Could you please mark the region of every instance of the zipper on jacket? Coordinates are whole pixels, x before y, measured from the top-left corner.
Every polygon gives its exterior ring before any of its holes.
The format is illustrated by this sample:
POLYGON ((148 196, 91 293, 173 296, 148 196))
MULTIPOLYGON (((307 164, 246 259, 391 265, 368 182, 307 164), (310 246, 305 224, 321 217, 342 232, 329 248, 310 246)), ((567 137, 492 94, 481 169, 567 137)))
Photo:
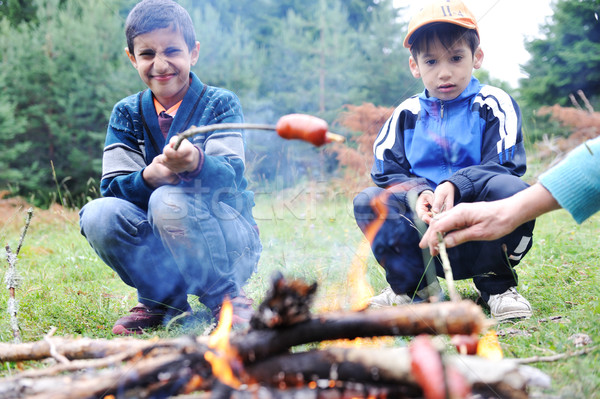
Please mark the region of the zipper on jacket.
POLYGON ((444 102, 440 100, 441 107, 440 108, 440 118, 443 119, 444 113, 444 102))

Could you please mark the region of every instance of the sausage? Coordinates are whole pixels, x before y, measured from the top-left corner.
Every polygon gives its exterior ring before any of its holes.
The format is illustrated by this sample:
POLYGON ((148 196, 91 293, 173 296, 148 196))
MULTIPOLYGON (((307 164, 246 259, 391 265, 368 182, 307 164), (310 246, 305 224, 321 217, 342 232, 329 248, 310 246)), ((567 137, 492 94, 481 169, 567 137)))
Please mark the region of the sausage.
POLYGON ((411 358, 411 368, 413 376, 423 391, 424 399, 445 399, 446 395, 444 371, 440 354, 434 347, 429 337, 425 335, 420 335, 415 337, 409 346, 409 351, 411 358))
POLYGON ((411 368, 412 374, 416 381, 423 390, 423 395, 425 399, 465 398, 469 397, 471 392, 471 386, 463 375, 451 365, 443 366, 441 355, 435 348, 427 335, 420 335, 415 337, 409 346, 409 351, 411 358, 411 368))
POLYGON ((281 117, 276 124, 276 131, 281 138, 290 139, 298 139, 309 142, 316 146, 320 146, 330 141, 327 139, 328 123, 324 120, 314 116, 302 114, 289 114, 281 117))
POLYGON ((458 352, 463 355, 475 355, 477 352, 477 347, 479 342, 479 338, 477 334, 473 334, 469 335, 456 335, 452 336, 451 340, 451 344, 455 346, 458 352))

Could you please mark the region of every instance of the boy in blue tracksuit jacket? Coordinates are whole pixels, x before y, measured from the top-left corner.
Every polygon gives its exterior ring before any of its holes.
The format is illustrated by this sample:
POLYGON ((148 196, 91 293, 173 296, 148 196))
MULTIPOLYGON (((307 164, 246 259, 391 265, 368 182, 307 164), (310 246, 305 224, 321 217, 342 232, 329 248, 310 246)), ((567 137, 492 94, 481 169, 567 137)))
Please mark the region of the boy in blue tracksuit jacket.
MULTIPOLYGON (((481 67, 483 57, 475 18, 460 1, 437 1, 425 7, 411 20, 404 45, 411 50, 409 64, 413 77, 422 79, 425 91, 401 103, 383 126, 374 143, 374 163, 370 174, 377 187, 367 188, 354 198, 355 217, 360 228, 367 234, 377 219, 384 219, 371 243, 374 256, 384 268, 390 287, 371 300, 371 306, 384 306, 422 300, 439 291, 438 281, 427 281, 423 253, 419 247, 420 233, 413 221, 419 220, 429 224, 434 216, 460 202, 489 201, 508 197, 528 186, 519 178, 527 171, 519 107, 511 97, 500 89, 482 84, 472 76, 472 70, 481 67), (374 198, 385 205, 384 213, 373 206, 374 198)), ((531 305, 516 290, 518 280, 514 268, 530 248, 534 224, 534 220, 521 226, 511 234, 493 242, 472 242, 447 250, 455 279, 472 278, 484 301, 489 305, 492 316, 500 320, 532 316, 531 305)), ((435 267, 438 276, 445 276, 438 258, 428 267, 435 267)))
POLYGON ((252 215, 253 193, 246 189, 243 137, 241 131, 217 130, 182 141, 180 147, 175 151, 176 134, 194 126, 243 122, 242 107, 233 92, 203 84, 190 69, 198 61, 199 49, 190 15, 173 0, 143 0, 132 9, 126 21, 127 55, 148 89, 123 99, 115 105, 110 118, 103 156, 101 191, 103 197, 86 204, 80 212, 81 231, 102 260, 114 270, 124 282, 137 290, 138 304, 116 322, 112 331, 116 334, 132 334, 163 325, 173 317, 190 310, 188 294, 194 295, 218 317, 223 299, 229 296, 234 306, 233 324, 239 326, 248 322, 252 301, 245 296, 241 287, 255 270, 261 250, 256 224, 252 215))

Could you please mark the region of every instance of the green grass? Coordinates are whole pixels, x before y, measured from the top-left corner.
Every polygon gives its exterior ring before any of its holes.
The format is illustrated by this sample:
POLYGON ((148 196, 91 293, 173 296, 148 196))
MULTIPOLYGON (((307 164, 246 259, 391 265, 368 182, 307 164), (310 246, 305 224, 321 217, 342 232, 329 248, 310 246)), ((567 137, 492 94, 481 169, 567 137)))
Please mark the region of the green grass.
MULTIPOLYGON (((598 233, 600 229, 600 214, 577 226, 565 211, 557 211, 538 219, 534 239, 534 246, 517 269, 520 279, 519 289, 532 303, 535 313, 531 319, 496 325, 506 357, 546 356, 579 350, 569 338, 578 333, 586 334, 594 341, 587 347, 597 347, 587 354, 533 365, 552 377, 552 388, 543 390, 535 388, 531 397, 589 398, 600 397, 596 392, 600 386, 599 351, 600 337, 600 254, 598 250, 598 233)), ((45 211, 36 210, 17 265, 23 279, 17 293, 19 304, 18 318, 22 341, 40 340, 53 326, 58 327, 55 335, 110 338, 111 324, 137 302, 135 292, 121 282, 117 276, 98 259, 79 232, 77 213, 55 207, 45 211)), ((258 302, 270 286, 270 278, 276 270, 288 277, 295 277, 320 283, 314 312, 331 307, 332 302, 347 308, 351 293, 347 292, 348 273, 363 238, 352 217, 351 200, 344 195, 322 194, 326 191, 310 185, 279 194, 260 195, 255 213, 261 232, 264 249, 258 272, 249 282, 247 292, 258 302)), ((25 217, 25 209, 12 208, 3 212, 0 221, 0 240, 16 248, 25 217)), ((194 307, 199 310, 198 323, 187 329, 179 327, 151 332, 141 338, 174 336, 186 332, 202 334, 209 324, 202 316, 202 307, 191 298, 194 307)), ((8 293, 6 289, 0 296, 0 342, 12 342, 13 338, 6 312, 8 293)), ((369 254, 367 279, 376 292, 385 286, 383 271, 369 254)), ((461 281, 456 283, 462 296, 474 299, 476 294, 469 281, 461 281)), ((16 366, 4 363, 1 373, 7 375, 16 366)), ((7 264, 3 254, 4 271, 7 264)))

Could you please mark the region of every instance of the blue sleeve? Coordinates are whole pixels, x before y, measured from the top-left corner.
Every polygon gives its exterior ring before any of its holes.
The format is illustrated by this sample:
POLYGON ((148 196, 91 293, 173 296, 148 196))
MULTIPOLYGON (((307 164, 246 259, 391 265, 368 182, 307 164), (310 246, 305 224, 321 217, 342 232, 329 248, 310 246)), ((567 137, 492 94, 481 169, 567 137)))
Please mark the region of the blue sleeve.
POLYGON ((526 157, 521 126, 521 115, 519 107, 515 100, 502 90, 489 86, 485 86, 476 98, 474 105, 479 111, 482 127, 481 163, 461 169, 447 180, 456 185, 459 195, 457 199, 461 201, 471 201, 481 193, 490 178, 499 174, 509 174, 517 176, 523 176, 526 170, 526 157))
MULTIPOLYGON (((244 176, 245 166, 245 152, 243 135, 240 130, 216 130, 205 135, 194 136, 191 141, 204 151, 204 164, 196 179, 201 181, 202 187, 207 188, 211 191, 219 190, 223 192, 228 191, 233 193, 241 189, 245 189, 246 183, 244 176)), ((212 99, 203 107, 210 116, 204 124, 240 123, 244 121, 241 105, 236 95, 224 89, 215 89, 214 95, 208 96, 212 99)))
POLYGON ((577 223, 581 223, 600 209, 600 136, 579 146, 569 153, 565 159, 539 177, 539 182, 548 190, 561 206, 569 212, 577 223))
POLYGON ((404 187, 403 191, 415 190, 419 195, 424 190, 433 190, 427 179, 414 176, 410 170, 410 165, 406 157, 404 145, 404 134, 406 129, 414 129, 416 120, 418 115, 418 110, 414 108, 418 103, 418 98, 414 97, 406 101, 397 108, 392 115, 384 124, 375 140, 373 148, 374 154, 374 161, 371 172, 371 177, 374 183, 380 187, 387 188, 400 185, 404 187), (413 109, 409 109, 412 105, 413 109))
POLYGON ((152 190, 142 178, 143 169, 147 166, 144 154, 143 139, 139 116, 136 111, 138 105, 136 96, 131 96, 121 101, 114 107, 109 121, 103 155, 102 170, 102 177, 100 188, 102 196, 111 196, 121 198, 131 202, 145 210, 152 190))

